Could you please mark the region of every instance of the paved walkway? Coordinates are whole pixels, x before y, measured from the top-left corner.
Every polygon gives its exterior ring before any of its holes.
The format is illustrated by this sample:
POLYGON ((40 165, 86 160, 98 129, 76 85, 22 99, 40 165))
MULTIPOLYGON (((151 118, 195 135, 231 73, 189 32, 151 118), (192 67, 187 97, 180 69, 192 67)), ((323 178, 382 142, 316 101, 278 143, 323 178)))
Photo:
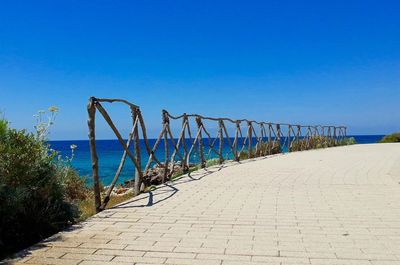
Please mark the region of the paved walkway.
POLYGON ((292 153, 229 166, 197 172, 170 185, 165 186, 151 194, 144 194, 130 202, 103 212, 70 231, 61 233, 27 251, 27 256, 18 262, 29 264, 77 264, 81 265, 130 264, 212 264, 219 265, 294 264, 333 265, 346 264, 359 265, 400 264, 400 144, 381 144, 352 146, 292 153))

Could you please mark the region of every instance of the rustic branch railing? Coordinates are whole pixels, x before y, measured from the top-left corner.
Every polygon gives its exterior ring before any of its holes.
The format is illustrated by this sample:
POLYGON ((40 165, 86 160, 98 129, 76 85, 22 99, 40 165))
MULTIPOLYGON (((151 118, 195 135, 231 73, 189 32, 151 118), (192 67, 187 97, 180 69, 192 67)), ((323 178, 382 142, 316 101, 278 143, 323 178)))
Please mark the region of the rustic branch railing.
POLYGON ((309 126, 280 123, 262 122, 244 119, 236 120, 228 118, 221 118, 207 117, 196 114, 183 114, 179 116, 173 116, 165 110, 162 111, 162 129, 153 146, 150 146, 147 136, 145 124, 139 107, 125 100, 119 99, 103 99, 90 97, 88 107, 88 121, 95 204, 96 212, 105 209, 112 191, 119 179, 127 157, 131 160, 135 169, 134 194, 139 194, 145 184, 149 185, 156 178, 161 178, 161 183, 169 180, 176 171, 176 166, 183 173, 188 171, 194 164, 198 164, 202 168, 206 167, 208 159, 215 158, 221 164, 228 159, 239 161, 243 159, 270 155, 285 152, 299 151, 318 148, 336 146, 346 137, 346 126, 309 126), (115 134, 123 149, 122 157, 113 179, 102 198, 100 190, 99 169, 98 157, 96 147, 95 124, 95 117, 97 110, 115 134), (122 103, 130 108, 132 123, 132 127, 126 141, 101 103, 122 103), (179 134, 175 137, 170 124, 174 121, 179 121, 179 134), (148 157, 146 164, 142 167, 141 145, 140 138, 145 152, 144 156, 148 157), (216 133, 214 137, 212 132, 206 128, 205 122, 213 123, 216 133), (157 157, 156 152, 163 141, 164 157, 157 157), (154 175, 153 167, 161 168, 161 174, 154 175), (230 125, 232 130, 227 130, 230 125), (227 149, 224 153, 224 145, 227 149))

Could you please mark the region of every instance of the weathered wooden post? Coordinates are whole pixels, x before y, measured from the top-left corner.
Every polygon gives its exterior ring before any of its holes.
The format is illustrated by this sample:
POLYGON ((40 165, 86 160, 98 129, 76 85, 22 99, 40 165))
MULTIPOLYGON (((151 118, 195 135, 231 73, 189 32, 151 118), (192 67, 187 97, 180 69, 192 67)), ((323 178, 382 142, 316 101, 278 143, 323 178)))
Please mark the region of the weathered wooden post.
POLYGON ((264 147, 263 148, 263 156, 264 156, 268 155, 268 139, 267 132, 265 126, 267 124, 263 123, 263 139, 262 137, 264 147))
POLYGON ((91 156, 92 164, 92 171, 93 185, 95 204, 95 208, 96 212, 100 212, 101 202, 100 185, 98 169, 98 158, 96 149, 95 130, 95 117, 96 109, 95 105, 96 99, 93 97, 91 97, 87 106, 88 116, 89 139, 91 156))
POLYGON ((280 154, 282 152, 281 145, 281 131, 280 124, 276 124, 276 129, 277 133, 276 135, 279 151, 280 154))
POLYGON ((258 142, 258 146, 260 151, 259 152, 259 156, 264 156, 265 150, 264 140, 265 136, 265 132, 264 123, 262 122, 261 121, 259 125, 260 127, 260 136, 257 138, 259 139, 258 142))
POLYGON ((248 123, 248 133, 247 131, 248 139, 248 158, 252 158, 252 125, 251 121, 246 122, 248 123))
POLYGON ((300 139, 301 130, 301 126, 300 125, 296 125, 297 130, 296 139, 296 145, 297 145, 296 149, 297 151, 301 151, 302 149, 302 144, 300 143, 302 143, 300 139))
POLYGON ((310 126, 307 126, 307 143, 306 147, 307 145, 307 150, 311 149, 312 133, 310 126))
POLYGON ((131 107, 132 118, 133 122, 134 129, 133 134, 133 138, 135 150, 135 154, 137 163, 140 167, 140 168, 135 167, 135 172, 134 189, 134 193, 135 195, 139 195, 140 193, 142 181, 141 175, 142 177, 141 170, 141 161, 140 144, 138 128, 138 125, 134 123, 138 118, 139 114, 141 116, 139 108, 135 108, 131 107))
POLYGON ((331 126, 328 126, 328 147, 331 147, 331 139, 332 135, 331 134, 331 126))
POLYGON ((189 166, 187 163, 188 153, 186 139, 185 135, 186 125, 188 122, 188 118, 186 113, 183 114, 182 125, 183 130, 182 135, 182 137, 184 153, 183 159, 181 161, 182 168, 183 172, 188 172, 189 168, 189 166))
POLYGON ((206 166, 206 162, 204 156, 203 143, 202 136, 202 132, 203 126, 201 118, 198 116, 196 116, 196 121, 198 129, 198 142, 200 157, 200 162, 201 168, 205 168, 206 166))
POLYGON ((326 139, 324 138, 326 138, 325 133, 325 127, 323 126, 321 126, 321 146, 324 147, 325 147, 325 143, 326 139))
POLYGON ((223 120, 221 119, 219 119, 219 164, 222 164, 224 161, 222 153, 223 151, 223 120))
POLYGON ((312 144, 311 148, 314 149, 316 148, 317 142, 317 134, 318 130, 316 126, 312 126, 312 136, 311 141, 312 139, 312 144))
POLYGON ((288 144, 287 142, 288 148, 288 152, 291 152, 291 125, 288 125, 288 144))
POLYGON ((162 110, 163 124, 165 126, 164 135, 164 150, 165 154, 164 169, 164 173, 162 179, 163 184, 166 180, 168 176, 169 166, 169 153, 168 138, 169 122, 169 118, 167 114, 166 110, 162 110))
POLYGON ((240 157, 239 159, 238 150, 238 140, 240 128, 240 121, 236 121, 235 137, 234 144, 234 155, 235 161, 239 161, 240 157))
POLYGON ((334 128, 333 132, 334 142, 335 147, 338 143, 337 138, 337 130, 336 132, 337 128, 336 126, 332 127, 334 128))
POLYGON ((272 145, 273 147, 272 139, 272 124, 270 123, 268 123, 269 132, 268 135, 268 155, 271 155, 272 153, 272 145))

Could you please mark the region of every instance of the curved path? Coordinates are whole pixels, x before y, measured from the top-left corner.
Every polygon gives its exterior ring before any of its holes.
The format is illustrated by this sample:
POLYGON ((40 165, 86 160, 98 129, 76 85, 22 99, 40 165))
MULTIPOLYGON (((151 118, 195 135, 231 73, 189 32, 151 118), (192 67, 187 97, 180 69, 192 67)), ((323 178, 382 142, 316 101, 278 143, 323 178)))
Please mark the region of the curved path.
POLYGON ((143 194, 132 201, 101 213, 69 231, 61 233, 25 251, 25 257, 18 261, 28 264, 119 264, 213 264, 217 265, 288 264, 338 265, 343 264, 400 264, 400 143, 350 146, 285 154, 244 163, 227 165, 222 169, 217 167, 194 173, 149 194, 143 194))

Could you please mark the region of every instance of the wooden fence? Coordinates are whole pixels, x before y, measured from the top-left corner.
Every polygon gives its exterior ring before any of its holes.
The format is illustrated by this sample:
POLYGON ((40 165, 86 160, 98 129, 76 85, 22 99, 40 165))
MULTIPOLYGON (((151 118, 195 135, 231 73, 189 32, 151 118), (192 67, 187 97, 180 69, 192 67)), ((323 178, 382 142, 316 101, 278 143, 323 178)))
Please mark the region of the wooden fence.
POLYGON ((244 159, 270 155, 285 152, 289 152, 328 147, 339 145, 346 138, 346 127, 342 126, 300 125, 256 121, 244 119, 236 120, 228 118, 221 118, 207 117, 196 114, 183 114, 179 116, 173 116, 167 110, 162 110, 162 128, 154 144, 151 146, 148 139, 144 120, 139 107, 123 99, 107 99, 90 97, 88 107, 88 121, 93 180, 96 212, 105 209, 111 193, 117 182, 128 156, 134 166, 135 175, 134 188, 135 194, 139 194, 145 182, 148 186, 154 178, 161 179, 161 183, 169 180, 179 167, 180 173, 188 172, 195 162, 202 168, 207 167, 207 161, 211 158, 217 159, 220 164, 229 159, 237 161, 244 159), (97 110, 110 127, 120 143, 123 151, 120 163, 112 181, 103 196, 100 191, 99 166, 96 147, 95 118, 97 110), (106 103, 118 103, 126 105, 131 111, 132 126, 127 140, 123 137, 106 110, 102 105, 106 103), (148 158, 144 166, 142 166, 141 155, 141 144, 148 158), (163 148, 163 157, 157 157, 156 150, 163 148), (176 134, 171 127, 173 122, 178 124, 176 134), (161 169, 161 177, 159 172, 154 176, 154 167, 161 169), (214 133, 207 128, 207 124, 215 129, 214 133), (229 150, 224 155, 224 144, 229 150))

